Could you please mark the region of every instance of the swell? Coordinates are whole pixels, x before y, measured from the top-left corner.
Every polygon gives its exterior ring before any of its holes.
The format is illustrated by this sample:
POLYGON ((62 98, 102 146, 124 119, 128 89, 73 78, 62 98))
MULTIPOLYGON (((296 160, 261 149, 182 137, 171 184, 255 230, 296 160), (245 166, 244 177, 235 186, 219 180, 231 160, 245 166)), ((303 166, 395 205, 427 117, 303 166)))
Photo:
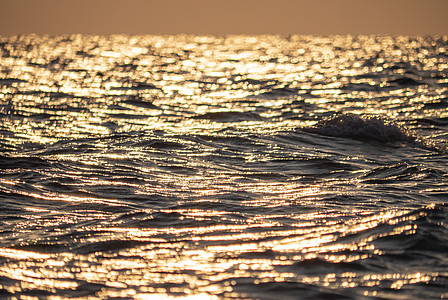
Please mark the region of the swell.
POLYGON ((326 136, 349 138, 361 140, 372 140, 384 143, 403 143, 408 145, 415 146, 442 153, 446 153, 447 147, 445 144, 437 143, 420 135, 414 133, 403 125, 399 125, 395 122, 379 116, 364 115, 346 114, 340 114, 327 118, 321 119, 313 126, 301 128, 304 131, 326 136))
POLYGON ((220 298, 358 299, 369 298, 436 298, 446 294, 447 212, 446 172, 443 141, 446 136, 447 78, 442 62, 446 60, 446 38, 342 37, 133 37, 66 36, 56 37, 25 36, 1 39, 0 53, 5 60, 0 86, 1 149, 0 164, 0 296, 40 298, 60 297, 137 298, 159 291, 166 296, 194 296, 199 293, 220 298), (373 111, 396 119, 367 115, 373 111), (302 127, 317 120, 314 126, 302 127))
MULTIPOLYGON (((47 275, 56 280, 67 264, 77 269, 78 276, 64 279, 70 284, 59 287, 58 293, 80 293, 84 284, 95 283, 99 288, 108 289, 110 277, 102 273, 123 274, 129 272, 140 277, 140 281, 122 278, 128 287, 138 290, 145 285, 154 286, 153 277, 176 274, 182 278, 192 275, 209 278, 207 286, 222 285, 224 279, 232 280, 237 291, 255 298, 263 298, 267 295, 274 295, 284 288, 290 292, 301 296, 320 291, 315 297, 323 296, 324 291, 337 298, 347 297, 348 290, 342 286, 333 286, 327 290, 325 285, 329 279, 346 280, 348 272, 353 285, 350 293, 355 299, 358 293, 364 293, 366 286, 389 288, 400 282, 410 284, 414 279, 413 274, 420 273, 423 281, 433 284, 443 280, 447 264, 434 258, 445 255, 447 250, 448 222, 448 212, 445 205, 433 205, 408 211, 387 210, 327 226, 304 226, 294 227, 274 225, 262 226, 235 223, 230 220, 217 224, 210 220, 199 221, 187 216, 189 211, 133 211, 108 217, 115 218, 112 227, 85 218, 78 221, 78 226, 74 229, 41 225, 50 220, 49 215, 36 225, 51 237, 25 245, 19 245, 0 249, 0 256, 4 258, 2 276, 8 286, 16 283, 19 279, 30 280, 34 277, 26 272, 19 276, 11 270, 17 265, 32 267, 41 263, 43 257, 53 261, 64 260, 63 266, 55 264, 47 275), (196 261, 205 250, 208 259, 200 260, 200 264, 190 264, 184 269, 173 268, 168 262, 183 263, 182 259, 196 261), (89 264, 92 260, 97 264, 106 268, 96 280, 86 278, 90 273, 89 264), (138 260, 138 264, 124 265, 125 260, 138 260), (259 276, 264 276, 263 284, 254 283, 259 276), (311 277, 317 279, 311 286, 307 284, 311 277), (63 230, 60 234, 49 233, 56 229, 63 230), (266 269, 256 269, 261 264, 265 264, 266 269), (76 256, 68 255, 67 248, 76 256), (276 278, 282 278, 280 286, 276 278)), ((165 286, 175 283, 175 279, 168 276, 164 282, 165 286)), ((66 220, 76 220, 76 215, 67 215, 66 220)), ((198 288, 182 281, 188 287, 194 291, 198 288)), ((33 288, 32 293, 39 294, 39 288, 33 288)))
MULTIPOLYGON (((285 271, 292 272, 300 276, 309 275, 321 277, 329 273, 341 274, 345 272, 352 272, 357 275, 351 278, 355 281, 362 282, 366 274, 378 274, 378 278, 391 271, 403 274, 411 274, 415 272, 430 273, 436 278, 443 278, 444 271, 448 266, 446 262, 439 261, 436 257, 444 255, 448 249, 448 228, 446 224, 448 217, 448 211, 446 205, 431 205, 410 211, 386 211, 370 215, 363 218, 350 220, 338 230, 332 231, 339 236, 333 241, 320 245, 320 252, 307 258, 305 254, 302 259, 286 267, 279 268, 285 271)), ((387 285, 387 280, 383 283, 387 285)))

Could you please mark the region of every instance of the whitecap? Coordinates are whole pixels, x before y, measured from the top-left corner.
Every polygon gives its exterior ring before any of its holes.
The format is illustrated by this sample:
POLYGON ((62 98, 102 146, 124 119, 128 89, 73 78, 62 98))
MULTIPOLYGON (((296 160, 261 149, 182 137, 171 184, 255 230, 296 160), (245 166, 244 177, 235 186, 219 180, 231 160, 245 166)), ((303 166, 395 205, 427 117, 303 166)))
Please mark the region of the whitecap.
POLYGON ((358 139, 361 140, 374 140, 386 143, 404 143, 419 146, 429 150, 433 150, 439 152, 446 152, 445 147, 436 144, 432 141, 416 134, 404 126, 400 125, 395 122, 379 116, 348 114, 339 114, 337 115, 323 119, 313 126, 302 128, 304 131, 327 136, 358 139))

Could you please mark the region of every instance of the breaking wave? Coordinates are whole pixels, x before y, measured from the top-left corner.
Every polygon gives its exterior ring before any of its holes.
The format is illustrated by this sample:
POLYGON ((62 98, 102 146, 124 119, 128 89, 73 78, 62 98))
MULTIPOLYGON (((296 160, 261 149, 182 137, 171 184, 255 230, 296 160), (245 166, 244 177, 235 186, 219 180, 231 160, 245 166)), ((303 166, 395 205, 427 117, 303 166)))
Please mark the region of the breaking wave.
POLYGON ((313 126, 303 128, 304 131, 327 136, 358 139, 361 140, 373 140, 386 143, 403 143, 418 146, 429 150, 433 150, 439 152, 446 152, 446 146, 438 144, 428 139, 413 132, 404 126, 400 125, 395 122, 382 117, 369 115, 342 114, 323 119, 313 126))

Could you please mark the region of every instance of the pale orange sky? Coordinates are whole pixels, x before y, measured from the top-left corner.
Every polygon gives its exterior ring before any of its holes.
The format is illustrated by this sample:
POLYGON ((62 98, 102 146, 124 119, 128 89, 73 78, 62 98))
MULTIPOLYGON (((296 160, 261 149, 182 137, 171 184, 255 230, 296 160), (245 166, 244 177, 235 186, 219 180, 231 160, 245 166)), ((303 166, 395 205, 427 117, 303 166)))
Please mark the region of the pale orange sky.
POLYGON ((280 0, 269 1, 265 0, 156 0, 0 0, 0 35, 6 35, 27 33, 48 34, 82 33, 95 34, 112 34, 116 33, 137 34, 178 34, 182 33, 201 34, 341 34, 401 34, 405 35, 428 34, 448 35, 448 0, 280 0))

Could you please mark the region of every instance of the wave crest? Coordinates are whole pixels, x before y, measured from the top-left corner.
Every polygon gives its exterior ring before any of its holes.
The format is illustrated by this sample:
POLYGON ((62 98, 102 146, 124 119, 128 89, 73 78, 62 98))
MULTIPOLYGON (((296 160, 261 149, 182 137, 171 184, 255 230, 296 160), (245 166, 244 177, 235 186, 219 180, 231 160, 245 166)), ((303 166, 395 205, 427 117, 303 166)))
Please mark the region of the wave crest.
POLYGON ((372 139, 386 142, 393 141, 404 141, 406 142, 415 140, 415 137, 410 134, 409 131, 394 123, 376 116, 368 116, 349 114, 341 114, 319 121, 315 126, 311 127, 305 128, 306 131, 323 135, 339 137, 346 137, 364 139, 372 139))
POLYGON ((359 139, 364 140, 374 140, 382 142, 396 142, 410 144, 419 146, 429 150, 433 150, 439 152, 446 152, 446 146, 436 145, 434 142, 413 133, 408 129, 394 122, 378 116, 347 114, 341 114, 329 118, 323 119, 313 126, 304 128, 305 131, 322 135, 328 136, 359 139))

